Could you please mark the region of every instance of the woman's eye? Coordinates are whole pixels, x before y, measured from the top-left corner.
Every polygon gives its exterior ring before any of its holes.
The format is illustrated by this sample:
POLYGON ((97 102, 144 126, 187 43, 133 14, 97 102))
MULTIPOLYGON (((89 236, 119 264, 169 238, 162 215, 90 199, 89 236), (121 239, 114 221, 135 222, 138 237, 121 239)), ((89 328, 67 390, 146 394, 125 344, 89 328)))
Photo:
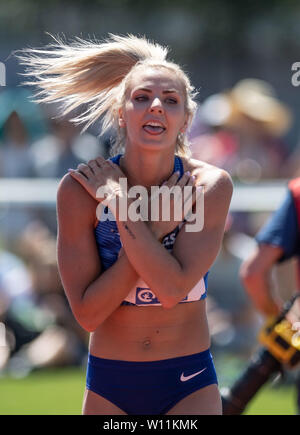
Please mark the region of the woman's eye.
POLYGON ((165 101, 167 101, 167 103, 172 104, 177 104, 177 100, 173 98, 169 98, 165 101))
POLYGON ((141 102, 144 101, 145 101, 149 98, 146 96, 137 96, 136 98, 135 96, 135 101, 141 102))
MULTIPOLYGON (((144 102, 149 100, 149 97, 146 95, 141 95, 134 97, 134 100, 138 102, 144 102)), ((170 98, 170 97, 164 100, 168 104, 177 104, 178 102, 176 98, 170 98)))

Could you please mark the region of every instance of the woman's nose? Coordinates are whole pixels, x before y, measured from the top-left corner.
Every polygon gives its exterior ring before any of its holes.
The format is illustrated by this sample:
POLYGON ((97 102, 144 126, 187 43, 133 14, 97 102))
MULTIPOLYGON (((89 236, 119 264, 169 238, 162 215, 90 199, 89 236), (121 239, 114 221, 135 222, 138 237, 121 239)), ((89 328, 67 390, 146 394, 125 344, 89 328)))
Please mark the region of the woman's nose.
POLYGON ((156 112, 161 113, 163 112, 163 107, 160 99, 159 98, 155 98, 152 102, 150 109, 151 113, 152 112, 158 111, 156 112))

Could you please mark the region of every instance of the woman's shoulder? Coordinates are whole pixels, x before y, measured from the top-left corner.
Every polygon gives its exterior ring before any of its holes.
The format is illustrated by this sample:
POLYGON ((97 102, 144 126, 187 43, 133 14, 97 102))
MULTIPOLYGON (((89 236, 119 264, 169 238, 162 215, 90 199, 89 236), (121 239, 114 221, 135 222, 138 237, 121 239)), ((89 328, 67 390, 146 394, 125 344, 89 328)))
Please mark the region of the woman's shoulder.
POLYGON ((58 186, 57 193, 60 196, 70 195, 72 197, 77 197, 79 194, 80 196, 84 195, 84 190, 78 182, 68 173, 66 173, 61 179, 58 186))
POLYGON ((82 187, 80 183, 75 180, 68 172, 62 178, 59 183, 57 191, 57 207, 60 208, 67 209, 70 214, 73 214, 76 219, 83 217, 90 219, 94 222, 95 218, 95 210, 98 204, 98 202, 90 196, 88 192, 82 187))
POLYGON ((204 186, 206 193, 220 191, 228 191, 232 195, 233 185, 231 177, 229 173, 223 169, 199 160, 192 158, 182 158, 183 165, 184 167, 184 171, 190 171, 192 175, 196 176, 197 184, 204 186))

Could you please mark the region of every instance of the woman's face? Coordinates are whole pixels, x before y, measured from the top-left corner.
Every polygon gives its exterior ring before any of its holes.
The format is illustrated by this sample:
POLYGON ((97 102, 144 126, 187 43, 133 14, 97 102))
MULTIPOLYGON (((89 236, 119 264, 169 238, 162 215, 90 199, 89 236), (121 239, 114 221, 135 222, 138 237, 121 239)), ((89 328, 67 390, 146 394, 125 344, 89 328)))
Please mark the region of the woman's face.
POLYGON ((119 123, 121 128, 126 128, 127 136, 127 143, 149 149, 163 149, 171 147, 175 148, 178 134, 185 131, 188 117, 185 108, 185 97, 182 83, 176 75, 170 71, 164 68, 141 68, 136 71, 131 78, 125 97, 125 103, 123 107, 120 111, 119 123))

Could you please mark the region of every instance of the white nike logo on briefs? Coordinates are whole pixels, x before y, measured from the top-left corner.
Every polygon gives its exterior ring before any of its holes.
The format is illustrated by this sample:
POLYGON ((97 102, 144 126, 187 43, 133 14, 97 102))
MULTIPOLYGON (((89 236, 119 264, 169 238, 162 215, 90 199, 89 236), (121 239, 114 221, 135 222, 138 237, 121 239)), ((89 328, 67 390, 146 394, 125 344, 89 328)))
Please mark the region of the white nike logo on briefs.
POLYGON ((200 371, 188 376, 184 376, 184 373, 181 374, 180 380, 183 382, 187 381, 192 378, 198 375, 204 371, 205 369, 206 371, 206 366, 204 369, 200 370, 200 371))

